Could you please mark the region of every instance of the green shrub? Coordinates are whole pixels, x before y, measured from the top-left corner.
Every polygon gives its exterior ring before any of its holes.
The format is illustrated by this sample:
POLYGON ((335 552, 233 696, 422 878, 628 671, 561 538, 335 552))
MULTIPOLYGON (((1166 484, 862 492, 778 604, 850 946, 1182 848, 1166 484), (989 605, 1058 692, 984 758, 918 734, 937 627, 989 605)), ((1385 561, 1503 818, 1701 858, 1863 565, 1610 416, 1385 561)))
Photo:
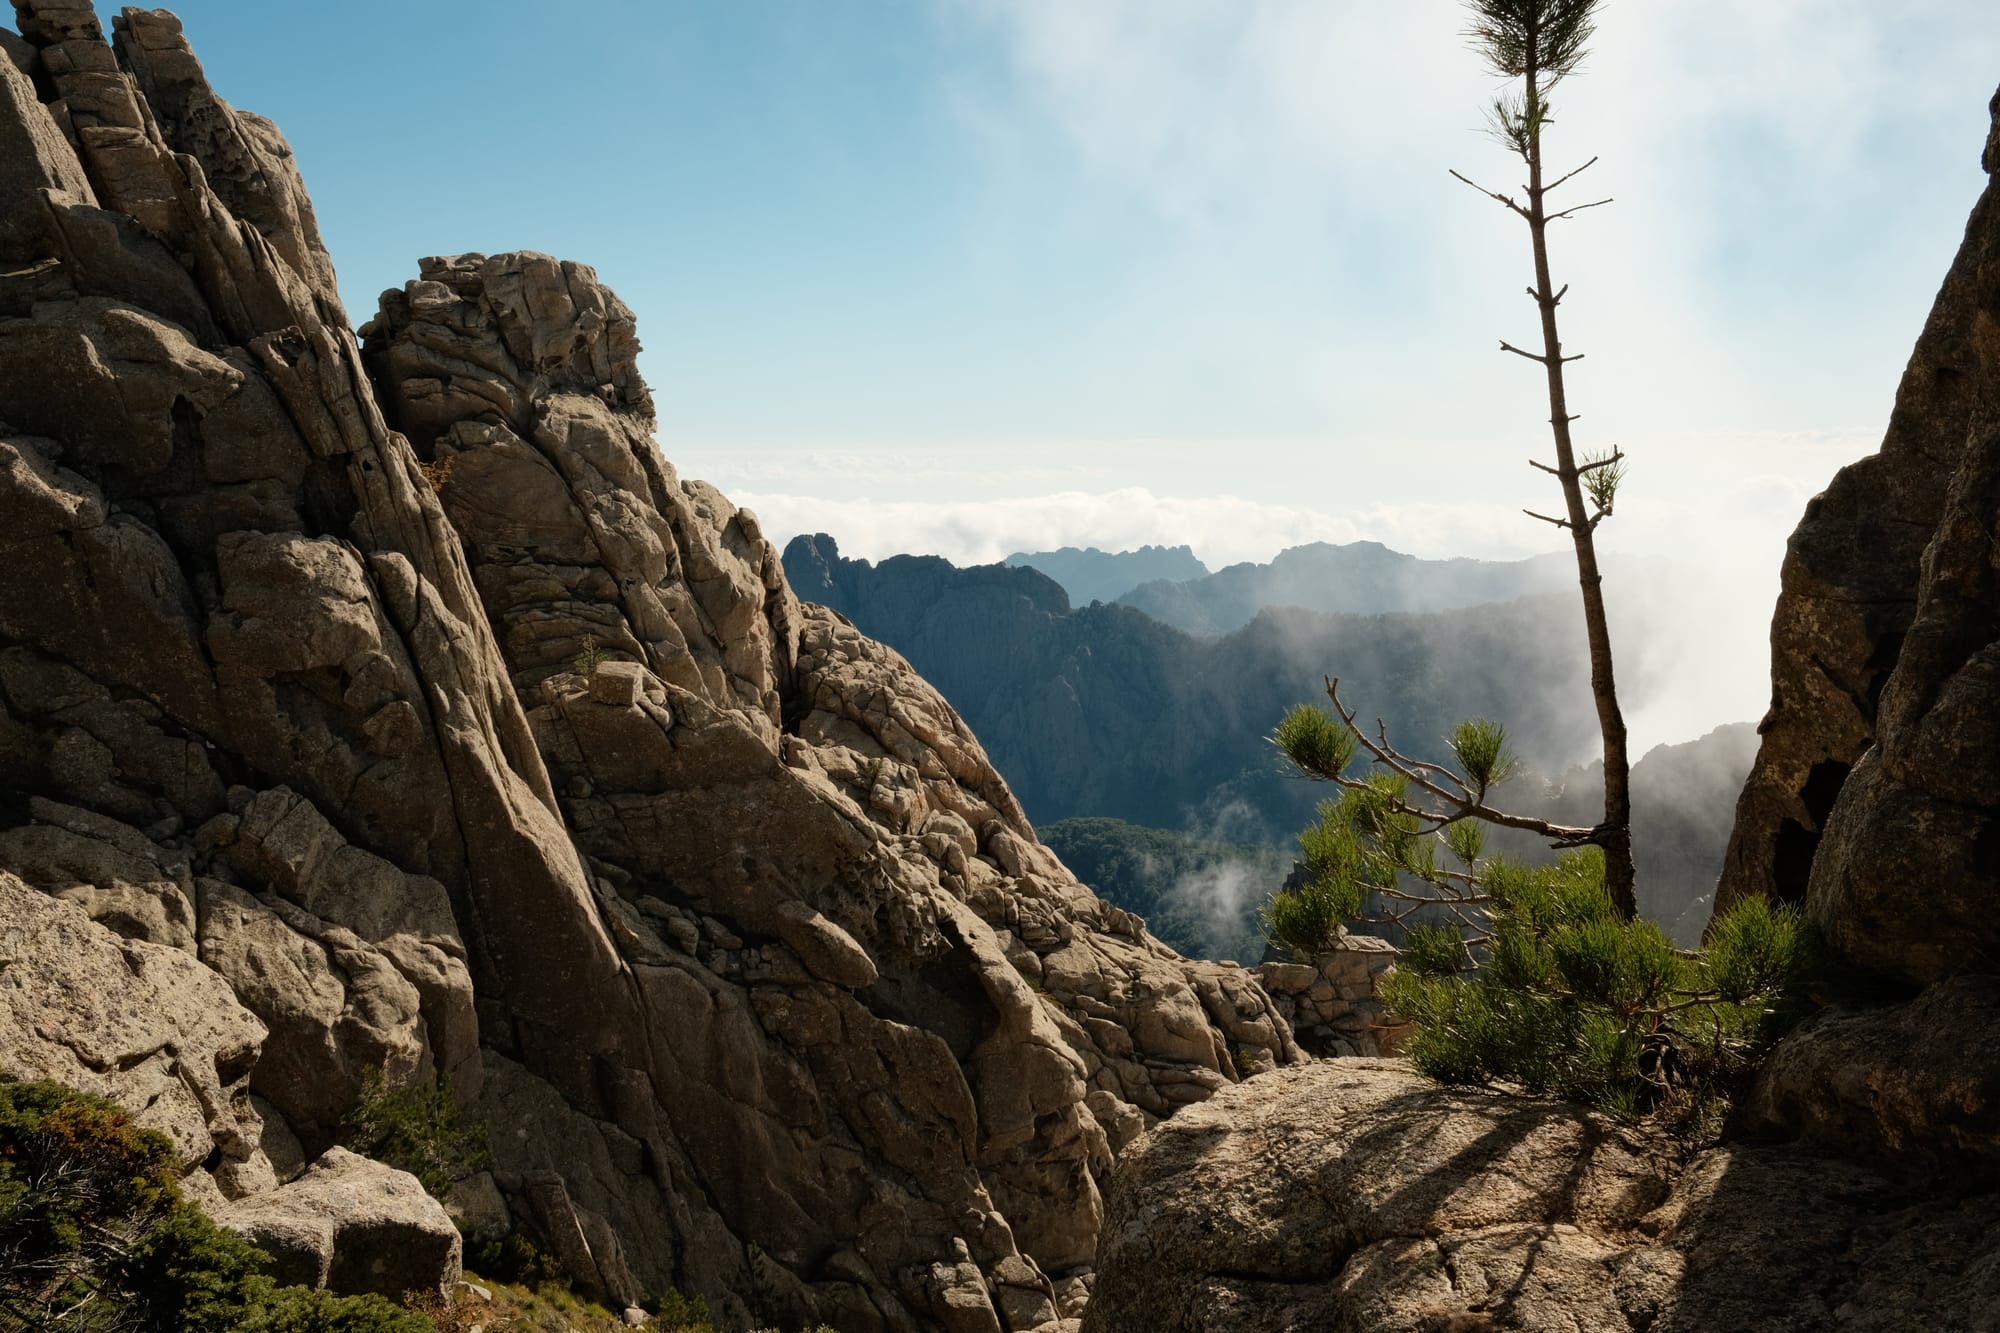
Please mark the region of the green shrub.
POLYGON ((1622 1114, 1706 1115, 1792 1017, 1792 989, 1807 955, 1806 935, 1797 909, 1752 897, 1716 921, 1707 951, 1681 951, 1650 920, 1621 921, 1602 882, 1602 857, 1590 849, 1569 854, 1551 868, 1492 863, 1483 880, 1489 900, 1484 938, 1470 948, 1455 929, 1433 926, 1414 933, 1399 968, 1384 981, 1384 999, 1415 1026, 1408 1054, 1419 1069, 1444 1083, 1512 1083, 1532 1092, 1554 1092, 1622 1114))
POLYGON ((463 1123, 447 1074, 402 1090, 391 1090, 380 1067, 366 1072, 360 1100, 343 1119, 340 1137, 343 1146, 414 1175, 427 1192, 442 1200, 454 1183, 481 1170, 489 1159, 484 1123, 463 1123))
POLYGON ((1307 957, 1331 945, 1345 920, 1358 917, 1405 933, 1399 968, 1382 981, 1382 998, 1414 1028, 1407 1052, 1419 1069, 1446 1083, 1505 1083, 1575 1098, 1624 1115, 1668 1114, 1707 1124, 1758 1053, 1802 1011, 1799 983, 1808 942, 1798 911, 1752 898, 1713 923, 1707 952, 1680 951, 1658 925, 1622 911, 1607 883, 1605 852, 1585 845, 1544 866, 1483 857, 1483 822, 1537 832, 1559 847, 1587 843, 1599 833, 1506 814, 1488 804, 1491 791, 1516 771, 1504 728, 1483 718, 1460 724, 1446 739, 1453 763, 1418 761, 1361 732, 1329 680, 1336 716, 1303 704, 1283 717, 1270 739, 1303 774, 1339 788, 1300 837, 1305 882, 1276 895, 1263 912, 1273 940, 1307 957), (1375 766, 1360 776, 1348 771, 1363 750, 1375 766))
POLYGON ((269 1260, 239 1237, 218 1227, 178 1194, 176 1151, 163 1135, 139 1128, 117 1104, 52 1082, 0 1082, 0 1331, 55 1328, 93 1333, 170 1333, 196 1329, 235 1333, 433 1333, 431 1324, 377 1297, 340 1297, 296 1287, 279 1287, 260 1271, 269 1260))
POLYGON ((522 1233, 515 1231, 500 1237, 465 1238, 465 1267, 505 1282, 535 1288, 547 1283, 564 1281, 564 1273, 559 1262, 522 1233))

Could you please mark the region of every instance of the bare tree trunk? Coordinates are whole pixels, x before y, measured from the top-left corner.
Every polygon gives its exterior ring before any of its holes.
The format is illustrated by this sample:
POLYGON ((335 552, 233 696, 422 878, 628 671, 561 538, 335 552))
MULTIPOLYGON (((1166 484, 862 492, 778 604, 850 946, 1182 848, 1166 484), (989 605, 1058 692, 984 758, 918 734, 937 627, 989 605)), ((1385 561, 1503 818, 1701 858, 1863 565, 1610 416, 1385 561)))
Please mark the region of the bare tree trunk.
POLYGON ((1594 519, 1586 511, 1582 482, 1572 443, 1556 310, 1561 299, 1552 282, 1546 236, 1549 217, 1544 206, 1545 189, 1540 141, 1540 108, 1535 40, 1531 29, 1525 82, 1528 123, 1524 154, 1529 173, 1527 219, 1532 238, 1536 285, 1534 293, 1540 314, 1543 342, 1541 360, 1546 372, 1551 424, 1557 460, 1556 473, 1564 493, 1567 526, 1574 544, 1588 640, 1592 688, 1602 733, 1605 793, 1605 818, 1592 840, 1603 849, 1606 864, 1605 881, 1619 914, 1628 921, 1636 915, 1636 891, 1630 832, 1631 819, 1626 729, 1616 695, 1613 660, 1594 541, 1594 519))

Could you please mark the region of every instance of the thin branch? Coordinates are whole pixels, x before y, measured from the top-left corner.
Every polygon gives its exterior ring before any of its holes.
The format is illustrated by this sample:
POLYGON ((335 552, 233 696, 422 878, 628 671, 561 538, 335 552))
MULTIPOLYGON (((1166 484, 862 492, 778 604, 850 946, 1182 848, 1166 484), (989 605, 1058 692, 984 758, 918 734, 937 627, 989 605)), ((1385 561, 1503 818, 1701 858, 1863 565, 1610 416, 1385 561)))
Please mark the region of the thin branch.
POLYGON ((1545 223, 1570 217, 1582 211, 1614 202, 1613 198, 1606 198, 1589 203, 1578 205, 1549 215, 1544 219, 1545 223))
POLYGON ((1527 460, 1532 467, 1551 475, 1559 477, 1562 475, 1559 468, 1550 466, 1531 458, 1527 460))
POLYGON ((1613 454, 1604 458, 1591 461, 1579 466, 1577 470, 1579 476, 1587 475, 1592 472, 1612 465, 1625 459, 1621 449, 1615 446, 1613 454))
POLYGON ((1544 187, 1542 192, 1544 196, 1558 188, 1568 181, 1579 175, 1597 162, 1600 158, 1594 155, 1589 161, 1559 178, 1554 182, 1544 187))
POLYGON ((1519 348, 1501 339, 1499 345, 1501 350, 1508 352, 1545 365, 1547 364, 1547 357, 1543 355, 1529 352, 1519 348))
POLYGON ((1569 284, 1565 283, 1559 291, 1552 297, 1551 305, 1560 305, 1566 294, 1569 289, 1569 284))
POLYGON ((1384 741, 1380 744, 1368 737, 1355 723, 1355 716, 1341 701, 1337 692, 1337 680, 1329 677, 1326 681, 1327 692, 1336 710, 1364 748, 1381 764, 1398 773, 1455 811, 1458 818, 1473 817, 1484 822, 1531 832, 1550 839, 1555 847, 1573 847, 1595 842, 1605 831, 1603 826, 1588 828, 1560 825, 1537 818, 1515 815, 1489 807, 1483 800, 1455 796, 1427 778, 1423 773, 1439 771, 1435 766, 1415 763, 1398 754, 1384 741))
POLYGON ((1480 193, 1498 202, 1526 220, 1530 218, 1530 213, 1510 197, 1491 190, 1469 179, 1454 169, 1449 169, 1449 174, 1480 193))
POLYGON ((1572 526, 1568 519, 1552 517, 1531 510, 1523 509, 1523 513, 1529 516, 1551 524, 1559 528, 1568 528, 1572 526))

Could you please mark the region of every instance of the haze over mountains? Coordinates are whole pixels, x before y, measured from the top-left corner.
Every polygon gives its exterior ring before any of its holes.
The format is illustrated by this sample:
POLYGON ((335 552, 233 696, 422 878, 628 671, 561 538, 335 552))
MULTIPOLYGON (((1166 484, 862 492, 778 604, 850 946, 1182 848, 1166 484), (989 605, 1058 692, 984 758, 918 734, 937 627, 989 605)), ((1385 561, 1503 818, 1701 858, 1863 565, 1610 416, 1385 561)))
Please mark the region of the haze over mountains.
POLYGON ((1069 545, 1054 551, 1016 552, 1005 558, 1005 565, 1034 567, 1062 585, 1074 606, 1086 606, 1095 601, 1113 602, 1139 585, 1156 581, 1172 582, 1202 578, 1211 572, 1188 545, 1166 546, 1144 545, 1135 550, 1108 552, 1092 547, 1081 549, 1069 545))
MULTIPOLYGON (((1502 720, 1528 773, 1509 789, 1509 805, 1576 818, 1601 798, 1600 777, 1580 765, 1599 743, 1573 591, 1561 590, 1445 609, 1339 612, 1276 604, 1253 609, 1247 622, 1218 635, 1166 623, 1128 603, 1151 588, 1179 588, 1179 608, 1213 608, 1226 620, 1266 588, 1380 608, 1405 598, 1424 604, 1557 582, 1564 570, 1552 559, 1505 563, 1415 560, 1370 543, 1300 548, 1265 566, 1239 566, 1187 582, 1130 589, 1116 601, 1077 606, 1057 581, 1025 563, 959 568, 937 556, 895 556, 877 563, 843 558, 829 535, 794 538, 783 555, 787 577, 801 597, 827 605, 902 653, 963 715, 1038 827, 1076 818, 1107 818, 1201 838, 1287 848, 1327 791, 1286 771, 1265 739, 1283 711, 1300 702, 1323 702, 1326 675, 1343 680, 1343 697, 1366 718, 1380 718, 1404 747, 1421 752, 1465 716, 1502 720), (1311 569, 1349 573, 1322 587, 1305 576, 1311 569)), ((1633 775, 1649 914, 1694 934, 1719 868, 1731 807, 1755 745, 1750 726, 1742 723, 1641 754, 1633 775)), ((1628 709, 1640 708, 1665 679, 1642 648, 1694 620, 1666 587, 1618 601, 1627 653, 1620 688, 1628 709)), ((1247 910, 1275 885, 1219 877, 1253 898, 1216 912, 1215 946, 1241 939, 1247 910)), ((1177 927, 1177 941, 1194 950, 1201 939, 1177 927)), ((1098 559, 1095 574, 1118 568, 1115 559, 1098 559)))
MULTIPOLYGON (((1064 585, 1076 607, 1098 599, 1134 607, 1163 622, 1200 635, 1222 634, 1243 627, 1265 608, 1292 607, 1329 612, 1366 613, 1444 611, 1560 591, 1575 585, 1574 565, 1568 553, 1554 553, 1521 560, 1425 559, 1395 551, 1377 542, 1359 541, 1344 544, 1312 543, 1279 551, 1268 563, 1241 562, 1211 573, 1194 561, 1197 573, 1141 576, 1118 588, 1116 576, 1137 574, 1152 562, 1066 548, 1060 552, 1009 556, 1008 565, 1032 565, 1064 585), (1078 555, 1099 557, 1093 566, 1074 559, 1078 555)), ((1167 548, 1146 548, 1136 556, 1167 548)))

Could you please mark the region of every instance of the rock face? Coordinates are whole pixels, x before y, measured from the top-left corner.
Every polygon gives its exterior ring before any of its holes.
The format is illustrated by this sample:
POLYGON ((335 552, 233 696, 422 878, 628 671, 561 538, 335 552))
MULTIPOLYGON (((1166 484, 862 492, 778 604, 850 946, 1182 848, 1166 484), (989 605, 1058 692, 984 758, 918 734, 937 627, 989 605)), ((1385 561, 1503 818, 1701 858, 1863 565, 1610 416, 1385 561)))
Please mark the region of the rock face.
MULTIPOLYGON (((1743 790, 1717 896, 1718 910, 1753 892, 1802 902, 1831 813, 1855 766, 1880 733, 1882 707, 1911 708, 1885 698, 1888 683, 1909 645, 1928 655, 1940 650, 1937 606, 1918 631, 1920 587, 1927 577, 1927 547, 1938 534, 1948 506, 1981 503, 1952 485, 1971 433, 1992 429, 1992 323, 2000 309, 2000 194, 1990 184, 1972 211, 1961 247, 1943 283, 1899 387, 1881 450, 1843 469, 1812 503, 1789 541, 1772 629, 1773 691, 1758 759, 1743 790)), ((1934 679, 1948 664, 1933 662, 1919 670, 1934 679)), ((1985 169, 1995 171, 1995 154, 1988 148, 1985 169)))
POLYGON ((1125 1157, 1111 1196, 1095 1292, 1083 1319, 1083 1333, 1306 1333, 1313 1330, 1653 1333, 1984 1328, 2000 1301, 2000 1197, 1957 1199, 1797 1148, 1716 1148, 1685 1160, 1672 1144, 1562 1105, 1494 1093, 1442 1091, 1395 1061, 1341 1060, 1291 1069, 1232 1088, 1147 1134, 1125 1157))
MULTIPOLYGON (((2000 522, 2000 211, 1989 187, 1913 361, 1883 455, 1852 468, 1810 510, 1793 543, 1774 632, 1776 697, 1761 756, 1740 807, 1726 892, 1799 899, 1847 969, 1824 981, 1826 1005, 1774 1048, 1740 1102, 1721 1145, 1693 1155, 1550 1102, 1435 1088, 1392 1062, 1344 1061, 1289 1070, 1231 1089, 1147 1134, 1125 1155, 1110 1196, 1086 1330, 1642 1330, 1987 1329, 2000 1301, 2000 945, 1993 857, 2000 754, 2000 591, 1990 534, 2000 522)), ((2000 172, 2000 95, 1983 164, 2000 172)))
POLYGON ((1184 961, 1082 887, 1044 847, 965 723, 900 657, 793 593, 753 517, 660 458, 631 313, 582 266, 528 253, 427 259, 355 342, 289 151, 275 128, 214 96, 171 14, 127 9, 108 42, 82 0, 15 0, 20 34, 0 41, 0 533, 0 856, 9 928, 50 957, 157 986, 144 1008, 95 1009, 7 961, 2 1059, 134 1098, 215 1170, 212 1204, 286 1246, 308 1277, 367 1286, 395 1248, 455 1263, 356 1210, 357 1161, 324 1154, 370 1069, 401 1086, 444 1072, 493 1145, 479 1216, 527 1230, 580 1280, 623 1302, 699 1291, 731 1322, 831 1322, 845 1330, 1030 1327, 1074 1315, 1088 1294, 1106 1174, 1143 1127, 1300 1051, 1264 991, 1242 968, 1184 961))

